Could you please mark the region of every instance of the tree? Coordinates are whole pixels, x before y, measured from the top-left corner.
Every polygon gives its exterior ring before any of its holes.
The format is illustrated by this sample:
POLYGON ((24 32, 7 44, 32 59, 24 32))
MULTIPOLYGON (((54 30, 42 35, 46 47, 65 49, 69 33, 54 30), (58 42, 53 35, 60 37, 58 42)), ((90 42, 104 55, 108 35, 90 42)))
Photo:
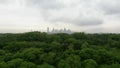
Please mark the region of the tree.
POLYGON ((36 66, 38 67, 36 68, 55 68, 53 67, 55 66, 51 65, 45 63, 41 65, 36 66))
POLYGON ((116 60, 115 58, 114 60, 114 55, 111 54, 111 53, 104 49, 99 49, 96 54, 97 55, 99 56, 96 58, 96 60, 100 65, 100 63, 103 64, 111 64, 117 61, 116 60))
POLYGON ((13 34, 7 33, 9 34, 0 34, 0 68, 99 68, 120 68, 120 52, 119 54, 120 48, 120 34, 86 34, 82 32, 78 33, 68 34, 63 33, 55 34, 48 34, 44 32, 38 32, 34 31, 36 32, 19 33, 17 34, 13 34))
POLYGON ((0 68, 9 68, 8 64, 4 62, 0 62, 0 68))
POLYGON ((93 49, 89 48, 84 48, 86 49, 82 49, 79 53, 80 56, 82 60, 91 59, 96 59, 97 55, 97 51, 93 49))
POLYGON ((58 68, 71 68, 70 64, 66 63, 66 61, 64 60, 60 60, 58 64, 58 68))
POLYGON ((91 59, 88 59, 83 61, 84 68, 97 68, 98 65, 95 60, 91 59))
POLYGON ((116 63, 115 64, 107 65, 102 65, 98 68, 120 68, 120 64, 116 63))
POLYGON ((66 60, 61 60, 58 65, 58 68, 80 68, 81 66, 81 60, 79 56, 75 55, 70 55, 70 56, 65 59, 66 60))
POLYGON ((50 45, 52 46, 50 46, 51 50, 52 51, 56 52, 57 51, 61 51, 62 50, 61 47, 62 47, 59 42, 55 41, 53 41, 53 43, 52 41, 50 45))
POLYGON ((89 48, 90 47, 88 43, 86 42, 84 42, 81 47, 81 49, 89 48))
POLYGON ((40 55, 44 54, 43 53, 43 49, 39 48, 28 48, 24 50, 23 50, 21 54, 23 59, 27 60, 28 61, 33 62, 37 64, 41 63, 42 58, 41 60, 40 55))
POLYGON ((35 64, 31 62, 23 61, 25 62, 22 62, 19 68, 36 68, 36 64, 35 64))
POLYGON ((8 61, 8 66, 11 68, 18 68, 24 60, 22 59, 21 59, 17 58, 19 59, 14 59, 10 61, 8 61))

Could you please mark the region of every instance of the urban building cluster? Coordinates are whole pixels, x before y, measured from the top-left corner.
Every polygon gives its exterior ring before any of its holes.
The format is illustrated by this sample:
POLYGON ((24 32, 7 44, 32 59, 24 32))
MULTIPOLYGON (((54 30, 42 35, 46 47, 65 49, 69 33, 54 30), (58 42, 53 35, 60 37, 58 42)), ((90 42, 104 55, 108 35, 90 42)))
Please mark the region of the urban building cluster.
POLYGON ((54 27, 51 31, 49 27, 48 26, 47 31, 47 33, 51 34, 62 33, 72 34, 73 32, 69 29, 63 28, 65 29, 54 29, 54 27))

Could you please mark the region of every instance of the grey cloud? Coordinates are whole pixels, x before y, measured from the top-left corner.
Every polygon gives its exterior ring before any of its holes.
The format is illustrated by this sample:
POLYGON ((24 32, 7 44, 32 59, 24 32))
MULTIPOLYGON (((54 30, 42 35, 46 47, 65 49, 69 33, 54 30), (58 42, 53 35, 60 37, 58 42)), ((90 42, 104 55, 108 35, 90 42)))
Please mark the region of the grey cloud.
POLYGON ((8 1, 9 0, 0 0, 0 3, 4 3, 8 1))
MULTIPOLYGON (((41 7, 39 9, 42 9, 43 11, 42 11, 42 15, 45 20, 54 24, 54 23, 57 23, 57 22, 70 23, 75 25, 78 25, 78 26, 95 26, 95 25, 99 25, 103 23, 103 20, 96 17, 99 17, 99 16, 94 17, 95 14, 92 16, 92 14, 90 14, 91 16, 89 17, 86 16, 86 17, 85 16, 80 16, 81 14, 84 14, 84 13, 87 14, 88 13, 89 16, 89 13, 88 12, 91 11, 92 12, 91 10, 87 10, 88 9, 83 6, 81 3, 77 3, 77 5, 74 6, 72 6, 72 4, 70 4, 71 5, 70 7, 67 7, 64 4, 59 2, 59 0, 31 0, 33 6, 34 5, 34 6, 36 5, 37 6, 41 7), (80 5, 82 5, 83 8, 85 8, 85 9, 79 8, 80 5), (52 9, 50 12, 49 10, 43 10, 43 9, 52 9), (76 11, 73 11, 75 7, 76 8, 75 10, 76 10, 76 11), (64 8, 64 9, 60 9, 60 8, 64 8), (55 11, 53 9, 57 9, 55 11), (75 18, 71 16, 75 16, 75 18), (78 13, 75 12, 77 11, 78 13), (78 7, 77 9, 76 7, 78 7), (86 11, 88 11, 87 13, 86 11), (73 13, 75 13, 74 15, 73 13), (80 9, 78 10, 78 9, 80 9), (71 6, 72 6, 72 7, 71 6), (60 9, 60 10, 59 9, 60 9), (84 11, 85 11, 85 12, 84 11), (72 15, 71 15, 72 14, 72 15), (70 16, 69 15, 70 15, 70 16), (80 17, 79 17, 80 16, 80 17)), ((86 0, 86 2, 90 2, 88 0, 86 0)), ((69 4, 69 3, 68 3, 69 4)), ((96 12, 96 11, 95 11, 96 12)))
POLYGON ((53 19, 49 21, 56 23, 54 22, 60 22, 69 23, 79 26, 92 26, 99 25, 103 24, 103 20, 98 18, 78 18, 74 19, 70 18, 60 18, 56 19, 53 19))
POLYGON ((0 4, 3 4, 11 2, 8 0, 0 0, 0 4))
POLYGON ((59 0, 27 0, 27 4, 33 6, 34 6, 40 9, 59 9, 64 7, 62 3, 59 2, 59 0))
POLYGON ((119 14, 120 12, 120 0, 104 0, 106 1, 101 1, 99 4, 99 8, 101 8, 104 12, 104 13, 109 15, 114 14, 119 14))
MULTIPOLYGON (((113 19, 114 18, 116 19, 111 20, 116 22, 117 16, 116 18, 112 15, 111 14, 116 14, 116 15, 120 14, 120 0, 0 0, 0 13, 4 15, 2 17, 0 14, 1 19, 3 19, 4 20, 0 20, 2 22, 6 22, 5 25, 8 23, 10 24, 7 25, 14 26, 11 24, 14 24, 16 27, 19 26, 18 23, 20 21, 22 25, 22 26, 18 28, 22 28, 21 29, 27 25, 28 25, 32 27, 29 28, 33 28, 31 25, 32 25, 34 25, 36 22, 40 24, 37 25, 44 25, 44 26, 48 25, 48 28, 51 25, 56 27, 56 23, 60 23, 60 27, 64 27, 62 26, 67 23, 67 24, 71 24, 71 26, 69 26, 69 28, 78 30, 77 29, 76 27, 80 27, 84 29, 91 29, 91 33, 93 30, 93 32, 101 30, 103 32, 107 27, 111 26, 111 28, 117 28, 111 24, 114 24, 114 22, 109 21, 109 19, 108 18, 110 14, 113 19), (99 28, 101 29, 96 29, 96 27, 100 27, 99 26, 104 26, 105 28, 101 27, 99 28), (9 21, 13 21, 13 23, 9 23, 11 22, 9 21), (76 28, 72 28, 72 26, 76 26, 74 27, 76 28), (1 5, 1 4, 5 4, 6 5, 1 5), (8 20, 5 18, 8 17, 8 20), (10 5, 7 4, 10 3, 10 5), (30 22, 32 24, 30 25, 30 22), (94 26, 95 28, 93 28, 94 26), (11 7, 8 7, 9 6, 11 7), (6 14, 7 13, 9 14, 6 14), (91 27, 88 27, 89 26, 91 27)), ((118 23, 117 25, 119 25, 118 23)), ((109 30, 111 30, 110 28, 109 30)))
POLYGON ((24 3, 26 5, 24 6, 35 7, 33 8, 37 7, 36 8, 41 10, 42 9, 59 9, 64 7, 63 3, 62 3, 58 0, 0 0, 0 4, 4 4, 15 3, 15 2, 21 4, 21 7, 24 3))
POLYGON ((119 14, 120 12, 120 7, 118 6, 114 7, 116 6, 105 6, 106 7, 103 7, 104 12, 105 10, 105 14, 119 14))
POLYGON ((87 19, 83 19, 76 22, 77 25, 82 26, 90 26, 101 25, 103 22, 103 20, 95 18, 91 18, 87 19))

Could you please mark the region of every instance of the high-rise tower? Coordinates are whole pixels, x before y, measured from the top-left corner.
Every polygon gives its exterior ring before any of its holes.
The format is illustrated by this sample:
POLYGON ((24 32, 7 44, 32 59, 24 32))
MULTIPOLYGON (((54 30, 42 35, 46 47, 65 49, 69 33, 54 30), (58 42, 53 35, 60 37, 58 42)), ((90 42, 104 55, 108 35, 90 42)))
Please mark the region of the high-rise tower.
POLYGON ((49 33, 49 26, 47 29, 47 33, 49 33))

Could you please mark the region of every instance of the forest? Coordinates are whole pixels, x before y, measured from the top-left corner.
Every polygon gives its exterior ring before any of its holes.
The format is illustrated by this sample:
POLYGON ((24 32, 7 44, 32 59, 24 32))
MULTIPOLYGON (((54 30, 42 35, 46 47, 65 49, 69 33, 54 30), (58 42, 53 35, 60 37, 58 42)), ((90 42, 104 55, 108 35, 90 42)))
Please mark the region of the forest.
POLYGON ((0 68, 120 68, 120 34, 108 33, 99 33, 91 34, 82 32, 78 32, 71 34, 60 33, 56 34, 48 34, 44 32, 40 32, 34 31, 36 32, 17 33, 14 34, 10 33, 1 33, 0 36, 0 68))

